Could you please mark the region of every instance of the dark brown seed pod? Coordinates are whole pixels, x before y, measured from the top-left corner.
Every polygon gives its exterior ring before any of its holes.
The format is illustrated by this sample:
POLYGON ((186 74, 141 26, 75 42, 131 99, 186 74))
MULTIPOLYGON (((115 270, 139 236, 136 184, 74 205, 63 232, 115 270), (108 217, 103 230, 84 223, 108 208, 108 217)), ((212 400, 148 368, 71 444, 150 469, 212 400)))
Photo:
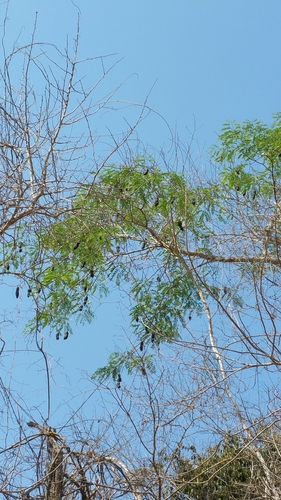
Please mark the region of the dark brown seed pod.
POLYGON ((256 194, 256 190, 253 191, 252 200, 255 200, 256 194))
POLYGON ((90 271, 90 277, 93 278, 94 276, 94 272, 92 268, 90 271))
POLYGON ((120 247, 118 244, 116 248, 116 253, 119 253, 120 251, 120 247))
POLYGON ((80 241, 77 241, 74 247, 73 248, 74 251, 79 247, 80 243, 80 241))
POLYGON ((188 318, 189 320, 190 322, 192 318, 191 314, 190 313, 188 318))
POLYGON ((151 335, 151 342, 153 343, 155 340, 155 335, 153 332, 151 335))
POLYGON ((64 336, 64 340, 67 340, 69 335, 69 334, 68 330, 67 332, 65 332, 64 336))
POLYGON ((184 228, 181 220, 180 219, 177 223, 177 224, 181 231, 184 231, 184 228))
POLYGON ((117 380, 117 388, 120 389, 121 387, 120 381, 119 383, 117 380))
POLYGON ((141 366, 141 372, 143 376, 146 376, 146 371, 144 367, 145 366, 141 366))
POLYGON ((56 334, 56 340, 59 340, 60 336, 60 334, 58 331, 56 334))
POLYGON ((19 293, 20 289, 19 286, 17 286, 15 294, 16 298, 19 298, 19 293))
POLYGON ((32 293, 32 289, 30 288, 28 288, 27 295, 27 297, 30 297, 32 293))
POLYGON ((157 194, 155 201, 154 202, 154 207, 157 207, 159 204, 159 198, 157 194))
POLYGON ((141 249, 144 250, 146 246, 146 242, 143 242, 142 245, 141 249))
POLYGON ((29 427, 38 428, 38 424, 35 422, 29 421, 31 422, 27 422, 27 424, 29 427))
POLYGON ((82 303, 79 307, 79 311, 82 311, 83 310, 83 306, 82 303))
POLYGON ((142 352, 144 348, 144 341, 141 341, 140 344, 140 351, 142 352))
POLYGON ((85 306, 88 301, 88 296, 85 296, 84 300, 84 304, 85 306))
POLYGON ((144 175, 147 175, 149 173, 149 169, 148 166, 144 172, 144 175))
POLYGON ((119 384, 122 380, 120 372, 117 377, 117 382, 119 382, 119 384))

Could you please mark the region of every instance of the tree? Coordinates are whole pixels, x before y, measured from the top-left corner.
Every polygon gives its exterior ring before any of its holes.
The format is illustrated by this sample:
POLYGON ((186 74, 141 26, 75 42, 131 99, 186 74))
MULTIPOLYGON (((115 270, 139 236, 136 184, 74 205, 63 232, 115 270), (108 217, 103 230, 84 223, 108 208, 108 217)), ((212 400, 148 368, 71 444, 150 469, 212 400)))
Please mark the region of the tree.
MULTIPOLYGON (((185 450, 181 450, 183 456, 179 454, 175 458, 175 466, 179 487, 175 498, 190 498, 198 500, 207 498, 213 500, 236 499, 257 499, 264 498, 264 476, 262 466, 246 440, 229 434, 222 439, 222 441, 198 454, 195 445, 185 450)), ((280 434, 268 429, 260 429, 260 451, 264 457, 266 462, 274 472, 276 483, 280 478, 280 434)))
MULTIPOLYGON (((93 420, 88 426, 81 417, 78 426, 72 419, 68 435, 49 426, 50 410, 39 424, 1 379, 1 397, 8 417, 17 427, 8 429, 3 450, 2 493, 6 498, 72 498, 117 497, 169 499, 173 496, 205 494, 205 483, 210 483, 216 495, 220 471, 227 476, 235 462, 233 481, 226 484, 236 493, 237 474, 241 472, 240 451, 246 464, 245 481, 247 494, 275 500, 280 498, 279 442, 280 388, 280 301, 279 297, 280 265, 280 146, 281 116, 277 114, 271 127, 256 121, 225 125, 211 156, 217 167, 204 175, 188 162, 182 171, 163 157, 157 160, 146 154, 140 156, 127 145, 122 162, 114 156, 136 127, 129 127, 104 158, 97 160, 93 155, 85 171, 85 164, 94 143, 91 118, 105 103, 90 100, 96 84, 86 91, 78 75, 77 38, 73 57, 54 48, 54 58, 46 63, 44 48, 32 38, 31 43, 6 57, 2 76, 4 101, 0 108, 1 129, 2 271, 3 281, 14 277, 15 297, 19 298, 24 287, 35 312, 26 325, 26 332, 34 335, 36 347, 43 357, 49 382, 49 363, 39 336, 46 330, 66 339, 71 331, 70 320, 90 321, 93 315, 91 300, 94 294, 106 294, 113 284, 126 294, 130 320, 127 351, 112 352, 108 364, 94 373, 93 388, 110 394, 108 414, 102 417, 103 428, 91 434, 93 420), (13 65, 21 54, 23 58, 23 79, 19 88, 12 82, 13 65), (179 454, 198 443, 198 435, 203 442, 191 467, 189 458, 179 454), (253 489, 249 463, 259 470, 258 491, 253 489), (35 73, 44 90, 41 94, 31 82, 35 73), (190 490, 199 475, 203 480, 195 493, 190 490), (234 455, 228 442, 229 434, 234 438, 234 455), (80 132, 81 122, 85 125, 86 135, 80 132)), ((6 343, 2 340, 2 355, 6 343)))
MULTIPOLYGON (((97 160, 99 153, 93 151, 97 138, 94 134, 94 118, 101 109, 108 105, 119 86, 102 98, 95 98, 96 90, 117 62, 113 62, 106 70, 106 57, 100 57, 82 61, 78 59, 79 21, 72 49, 67 45, 63 52, 53 45, 36 42, 36 22, 30 43, 20 47, 15 44, 11 53, 7 55, 4 47, 4 63, 1 71, 0 140, 1 225, 0 230, 2 246, 1 263, 1 286, 14 286, 14 297, 19 300, 26 294, 33 303, 35 310, 46 290, 41 287, 40 265, 44 270, 45 247, 39 243, 41 234, 45 233, 54 221, 73 213, 72 200, 81 183, 90 183, 96 173, 118 150, 128 139, 141 119, 146 105, 142 106, 134 123, 117 138, 109 134, 109 140, 112 144, 101 161, 97 160), (87 85, 81 75, 82 63, 88 68, 98 62, 99 66, 98 81, 87 85), (18 74, 23 78, 18 82, 18 74)), ((85 498, 90 484, 100 474, 105 484, 111 478, 117 489, 122 483, 126 489, 131 478, 125 466, 117 457, 98 453, 84 454, 83 446, 77 451, 71 439, 72 448, 67 447, 65 437, 49 425, 50 415, 50 364, 37 322, 36 334, 25 348, 30 353, 34 350, 41 355, 46 375, 47 411, 43 413, 37 400, 29 407, 14 386, 14 361, 7 376, 3 367, 10 352, 7 326, 16 322, 13 314, 8 314, 3 306, 1 321, 1 365, 2 371, 0 381, 1 415, 1 449, 2 467, 0 489, 3 498, 46 498, 56 500, 68 495, 85 498), (89 477, 86 482, 81 470, 82 464, 89 477), (34 413, 40 414, 40 424, 34 418, 34 413), (71 474, 65 483, 65 471, 71 474), (98 467, 104 471, 97 474, 98 467)), ((17 350, 14 344, 12 356, 16 356, 17 350)))
MULTIPOLYGON (((67 45, 64 52, 50 44, 36 42, 36 19, 31 42, 21 47, 15 44, 12 52, 8 56, 4 50, 4 61, 1 73, 1 83, 2 103, 0 107, 0 150, 1 220, 0 233, 3 242, 2 275, 15 275, 25 281, 30 295, 40 288, 40 281, 36 275, 27 272, 42 263, 41 248, 34 251, 34 243, 43 229, 49 227, 53 221, 72 211, 72 199, 79 185, 84 182, 91 182, 94 172, 103 167, 103 162, 98 162, 93 152, 93 148, 97 140, 93 132, 94 128, 93 118, 112 100, 117 88, 101 99, 95 99, 95 92, 117 62, 113 62, 106 70, 104 62, 106 56, 80 61, 78 57, 79 33, 79 18, 76 35, 71 48, 67 45), (88 71, 97 61, 100 66, 98 80, 89 86, 82 80, 80 67, 84 64, 88 71), (18 70, 20 66, 22 78, 18 85, 18 70)), ((114 139, 112 147, 107 153, 104 162, 108 160, 128 138, 132 133, 142 115, 144 105, 134 125, 120 135, 120 140, 114 139)))
MULTIPOLYGON (((246 323, 242 325, 228 309, 229 302, 239 315, 243 309, 243 288, 256 296, 255 306, 259 312, 257 319, 275 319, 278 298, 274 296, 269 305, 264 304, 264 296, 268 288, 274 289, 279 271, 278 242, 279 192, 279 159, 277 147, 280 117, 276 117, 272 129, 256 123, 235 127, 233 131, 227 126, 220 139, 221 144, 215 151, 215 157, 224 163, 217 180, 207 179, 205 184, 196 184, 190 176, 164 171, 154 165, 148 167, 146 158, 137 158, 133 164, 109 167, 102 170, 92 184, 81 185, 73 206, 72 214, 55 224, 39 237, 46 247, 47 257, 54 267, 42 271, 42 285, 47 287, 56 280, 56 265, 60 276, 63 268, 68 269, 61 289, 49 293, 50 300, 63 295, 71 296, 72 310, 64 304, 55 316, 55 325, 65 306, 68 314, 79 310, 81 280, 86 280, 84 293, 95 291, 99 283, 105 283, 105 272, 119 284, 122 279, 131 285, 130 292, 135 301, 131 314, 133 321, 142 318, 134 328, 139 338, 146 338, 147 329, 155 334, 159 342, 175 338, 179 335, 180 327, 185 326, 185 315, 205 311, 209 317, 207 298, 220 309, 239 336, 239 340, 260 362, 279 363, 279 351, 276 334, 271 338, 267 331, 258 342, 246 323), (142 272, 141 265, 144 256, 151 275, 142 272), (153 308, 157 305, 162 317, 154 316, 153 308), (273 273, 274 281, 269 281, 268 272, 273 273), (240 143, 237 138, 237 129, 241 130, 240 143), (127 258, 130 251, 133 257, 127 258), (63 262, 61 269, 58 260, 63 262)), ((53 326, 47 306, 41 312, 42 321, 53 326)))
POLYGON ((190 498, 198 500, 208 499, 217 500, 257 499, 263 497, 263 485, 260 484, 260 464, 255 460, 255 456, 247 449, 247 443, 236 437, 229 435, 220 443, 206 450, 201 454, 197 453, 195 446, 191 446, 189 450, 189 458, 183 458, 178 457, 175 461, 175 467, 177 471, 179 484, 179 492, 176 496, 178 498, 190 498), (181 483, 185 486, 180 488, 181 483))
MULTIPOLYGON (((17 498, 28 494, 32 498, 55 498, 46 496, 51 491, 59 498, 118 498, 122 496, 137 499, 168 499, 173 498, 198 500, 206 497, 212 499, 224 498, 250 500, 265 497, 265 480, 263 468, 256 455, 253 443, 243 436, 215 432, 211 425, 217 415, 216 402, 210 400, 211 388, 202 386, 199 381, 193 379, 188 365, 182 361, 180 366, 160 353, 158 363, 162 360, 162 369, 158 368, 158 373, 136 376, 120 390, 108 385, 99 388, 103 393, 103 401, 106 411, 104 415, 73 415, 64 425, 64 429, 58 430, 32 422, 21 422, 21 437, 1 453, 5 461, 1 477, 1 492, 8 498, 13 495, 17 498), (218 442, 209 447, 210 440, 218 442), (209 421, 205 420, 208 409, 209 421)), ((276 486, 280 484, 280 427, 275 423, 271 429, 257 427, 256 444, 274 476, 276 486)))
POLYGON ((222 415, 216 414, 216 426, 223 433, 228 432, 229 425, 249 441, 264 474, 264 494, 266 498, 279 498, 278 488, 273 471, 266 462, 256 442, 257 424, 270 425, 278 419, 280 349, 279 340, 280 302, 278 288, 280 272, 279 248, 280 214, 280 132, 281 116, 277 114, 271 127, 257 121, 225 125, 212 155, 218 165, 212 177, 209 173, 204 181, 196 172, 187 170, 182 173, 160 168, 151 157, 138 157, 124 164, 104 166, 90 183, 81 183, 73 202, 72 212, 39 234, 39 240, 44 250, 44 264, 35 271, 45 292, 40 299, 36 318, 29 326, 33 332, 36 326, 69 329, 68 319, 75 314, 79 320, 91 319, 90 298, 93 293, 105 293, 112 282, 130 295, 132 348, 124 352, 113 352, 107 366, 98 370, 95 375, 101 382, 111 376, 120 383, 120 374, 125 367, 131 375, 134 371, 145 377, 157 369, 157 349, 170 349, 175 345, 182 350, 176 361, 192 367, 192 379, 205 384, 209 404, 203 412, 207 430, 211 429, 210 405, 223 405, 222 415), (252 375, 263 395, 262 405, 252 392, 252 375), (201 327, 197 333, 192 325, 196 316, 201 327), (270 396, 274 390, 275 400, 270 396))

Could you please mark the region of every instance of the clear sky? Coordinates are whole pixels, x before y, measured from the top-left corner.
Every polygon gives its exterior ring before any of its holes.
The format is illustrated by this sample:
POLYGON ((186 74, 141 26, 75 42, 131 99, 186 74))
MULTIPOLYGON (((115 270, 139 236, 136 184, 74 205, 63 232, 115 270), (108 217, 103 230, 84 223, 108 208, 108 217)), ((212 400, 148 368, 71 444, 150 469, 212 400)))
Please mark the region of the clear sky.
MULTIPOLYGON (((214 143, 223 123, 227 120, 259 119, 269 122, 273 113, 281 110, 281 29, 281 0, 156 0, 76 0, 79 10, 71 0, 10 0, 5 39, 6 46, 19 45, 29 42, 38 11, 36 40, 50 42, 64 48, 68 37, 70 46, 75 35, 78 9, 81 17, 80 59, 116 53, 112 61, 120 59, 101 90, 105 93, 125 81, 118 95, 120 99, 142 103, 150 92, 148 103, 153 110, 164 118, 173 130, 177 130, 181 141, 188 143, 195 128, 195 147, 202 155, 200 162, 207 165, 207 149, 214 143)), ((98 308, 96 318, 90 327, 77 328, 76 333, 65 342, 46 337, 46 349, 54 359, 53 403, 54 421, 57 406, 68 399, 65 387, 73 393, 83 392, 91 386, 81 378, 83 370, 90 373, 105 362, 114 345, 126 332, 126 312, 119 304, 119 297, 113 294, 98 308)), ((40 409, 45 415, 44 371, 38 353, 19 354, 13 359, 7 355, 4 361, 4 372, 9 373, 10 362, 20 366, 17 374, 15 370, 13 383, 18 390, 37 405, 41 397, 42 404, 40 409)), ((170 140, 168 128, 156 114, 140 125, 139 136, 143 143, 157 149, 170 140)), ((96 119, 97 134, 103 134, 106 126, 113 130, 124 123, 122 111, 117 115, 109 112, 96 119)), ((19 311, 19 327, 2 328, 2 335, 11 345, 11 353, 15 344, 21 348, 20 335, 24 319, 19 311)), ((14 289, 4 285, 1 292, 11 306, 14 300, 14 289)), ((1 3, 0 14, 2 20, 7 3, 1 3)), ((87 81, 96 80, 97 75, 86 74, 87 81)))

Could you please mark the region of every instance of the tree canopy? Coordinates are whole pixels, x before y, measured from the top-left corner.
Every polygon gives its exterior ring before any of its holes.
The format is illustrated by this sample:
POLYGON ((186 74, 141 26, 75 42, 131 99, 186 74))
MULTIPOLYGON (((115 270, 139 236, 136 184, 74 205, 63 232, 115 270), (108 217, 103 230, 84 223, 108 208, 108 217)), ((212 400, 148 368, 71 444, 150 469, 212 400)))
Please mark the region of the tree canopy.
MULTIPOLYGON (((74 318, 79 322, 92 320, 91 295, 106 294, 112 283, 128 292, 131 303, 131 329, 137 341, 161 343, 180 340, 191 318, 206 314, 209 325, 209 349, 215 350, 213 308, 217 310, 236 339, 237 348, 241 351, 241 359, 235 358, 236 369, 244 363, 244 353, 254 363, 279 365, 280 361, 279 337, 277 333, 279 312, 278 284, 280 268, 279 253, 280 154, 279 149, 281 116, 277 114, 271 128, 257 121, 225 125, 211 154, 216 166, 213 173, 205 173, 205 178, 186 167, 182 172, 165 170, 150 157, 138 157, 127 164, 105 166, 99 173, 93 172, 91 182, 80 184, 72 200, 72 208, 55 222, 40 231, 27 250, 32 255, 40 248, 40 258, 27 278, 30 294, 36 295, 38 314, 27 328, 33 331, 39 321, 41 328, 49 327, 56 333, 72 330, 70 319, 74 318), (254 322, 258 326, 255 333, 249 324, 254 322)), ((110 358, 114 374, 119 361, 137 363, 133 353, 127 352, 119 357, 115 354, 110 358)), ((228 348, 230 340, 228 335, 217 339, 223 349, 228 348)))

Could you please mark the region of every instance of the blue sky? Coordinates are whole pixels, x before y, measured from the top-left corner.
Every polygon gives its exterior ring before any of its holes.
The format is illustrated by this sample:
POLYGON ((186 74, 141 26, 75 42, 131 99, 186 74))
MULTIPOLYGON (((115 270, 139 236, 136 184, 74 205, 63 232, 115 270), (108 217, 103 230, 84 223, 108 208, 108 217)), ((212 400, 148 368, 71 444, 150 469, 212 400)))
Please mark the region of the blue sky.
MULTIPOLYGON (((197 137, 201 148, 212 143, 225 120, 239 120, 256 118, 269 120, 272 114, 280 109, 280 91, 281 63, 279 54, 281 38, 280 30, 281 6, 279 0, 195 0, 178 0, 174 3, 164 0, 143 1, 122 0, 90 1, 80 0, 81 24, 80 58, 116 53, 122 60, 111 76, 109 85, 119 85, 125 78, 130 78, 122 91, 122 98, 142 103, 155 82, 149 101, 150 106, 164 117, 172 128, 177 127, 182 140, 190 140, 186 129, 193 130, 195 119, 197 130, 197 137)), ((54 43, 63 48, 68 34, 69 40, 74 37, 77 14, 77 10, 70 0, 28 0, 21 5, 15 0, 10 0, 7 37, 13 42, 18 36, 18 43, 27 42, 32 31, 36 10, 38 15, 37 39, 54 43)), ((167 137, 167 130, 148 130, 144 123, 141 138, 149 144, 162 143, 167 137)))
MULTIPOLYGON (((120 61, 100 87, 101 95, 125 82, 118 94, 118 99, 131 102, 142 103, 149 93, 148 105, 156 112, 140 125, 138 133, 142 143, 158 150, 164 143, 168 148, 170 136, 165 120, 183 143, 189 144, 195 129, 194 153, 201 165, 208 167, 207 150, 215 141, 225 120, 259 119, 269 122, 273 113, 281 110, 281 29, 281 4, 279 0, 176 0, 172 2, 165 0, 76 0, 80 13, 80 59, 116 54, 106 61, 120 61)), ((126 334, 127 324, 126 311, 119 296, 114 294, 100 304, 94 303, 97 313, 92 325, 77 329, 67 342, 57 341, 46 334, 46 349, 54 358, 53 369, 56 376, 52 384, 54 421, 60 404, 67 400, 67 394, 84 392, 90 387, 85 380, 81 382, 83 371, 90 373, 105 362, 112 349, 126 334)), ((36 40, 53 43, 64 49, 68 37, 70 47, 75 36, 78 8, 69 0, 10 0, 6 28, 5 43, 8 48, 15 42, 19 45, 29 42, 33 29, 36 12, 38 11, 36 40)), ((20 366, 14 375, 19 392, 31 401, 42 393, 41 412, 45 412, 45 382, 43 366, 37 353, 19 354, 3 361, 8 381, 10 362, 20 366), (23 370, 27 377, 22 377, 23 370)), ((129 112, 125 108, 116 113, 105 113, 98 117, 96 125, 97 135, 105 134, 106 127, 121 131, 129 112)), ((18 349, 22 348, 21 332, 24 318, 18 302, 18 326, 3 327, 2 334, 12 351, 16 341, 18 349)), ((14 289, 2 286, 2 293, 9 307, 14 307, 14 289)), ((86 82, 96 81, 100 69, 97 61, 97 74, 85 74, 86 82)), ((0 6, 1 20, 7 5, 3 2, 0 6)), ((102 153, 103 143, 99 147, 102 153)))

